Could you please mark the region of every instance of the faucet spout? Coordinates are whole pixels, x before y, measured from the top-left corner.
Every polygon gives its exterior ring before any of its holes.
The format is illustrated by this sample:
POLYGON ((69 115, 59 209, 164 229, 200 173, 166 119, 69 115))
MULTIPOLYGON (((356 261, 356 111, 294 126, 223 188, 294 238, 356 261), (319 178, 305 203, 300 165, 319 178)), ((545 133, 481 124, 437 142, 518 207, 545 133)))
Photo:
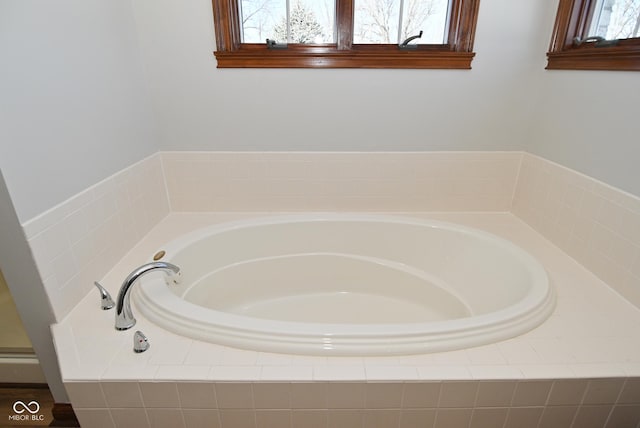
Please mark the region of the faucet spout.
POLYGON ((163 271, 167 276, 167 280, 176 284, 179 282, 180 271, 179 267, 170 263, 158 261, 142 265, 129 274, 123 283, 119 291, 116 302, 116 307, 115 330, 126 330, 134 326, 136 321, 131 309, 130 300, 130 293, 133 286, 140 278, 150 272, 157 271, 163 271))

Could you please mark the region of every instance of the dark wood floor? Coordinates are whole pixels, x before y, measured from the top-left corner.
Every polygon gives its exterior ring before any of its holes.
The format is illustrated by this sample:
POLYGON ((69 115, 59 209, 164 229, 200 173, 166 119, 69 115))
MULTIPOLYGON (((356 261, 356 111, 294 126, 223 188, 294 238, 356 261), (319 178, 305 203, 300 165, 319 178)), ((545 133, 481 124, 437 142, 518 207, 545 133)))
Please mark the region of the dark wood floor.
MULTIPOLYGON (((0 427, 16 427, 49 426, 53 420, 52 412, 54 401, 47 385, 0 384, 0 427), (39 406, 39 410, 33 414, 18 401, 28 405, 33 401, 37 402, 39 406), (14 404, 17 411, 23 413, 16 413, 14 410, 14 404)), ((36 410, 36 405, 32 404, 28 407, 32 410, 36 410)))

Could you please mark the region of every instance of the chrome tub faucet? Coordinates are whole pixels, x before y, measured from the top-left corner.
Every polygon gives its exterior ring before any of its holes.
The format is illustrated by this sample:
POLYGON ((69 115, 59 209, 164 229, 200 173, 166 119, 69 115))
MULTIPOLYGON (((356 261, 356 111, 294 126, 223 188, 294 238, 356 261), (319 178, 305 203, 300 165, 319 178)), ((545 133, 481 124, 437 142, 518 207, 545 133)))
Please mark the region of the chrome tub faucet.
POLYGON ((169 281, 175 284, 179 283, 180 272, 180 268, 170 263, 157 261, 142 265, 129 274, 124 281, 119 291, 116 301, 116 307, 115 330, 127 330, 135 325, 136 320, 132 313, 130 302, 130 293, 133 286, 140 278, 150 272, 157 271, 161 271, 165 273, 169 281))
POLYGON ((101 309, 103 310, 107 310, 112 309, 115 305, 115 303, 112 298, 108 291, 97 281, 94 281, 94 284, 99 290, 101 298, 101 309))

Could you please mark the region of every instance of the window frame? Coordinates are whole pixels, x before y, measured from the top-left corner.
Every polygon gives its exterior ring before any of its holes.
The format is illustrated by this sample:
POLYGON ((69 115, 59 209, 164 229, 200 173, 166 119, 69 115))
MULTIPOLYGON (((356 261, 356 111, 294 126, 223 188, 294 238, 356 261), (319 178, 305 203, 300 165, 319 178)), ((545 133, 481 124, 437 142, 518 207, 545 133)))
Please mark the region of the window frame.
POLYGON ((589 36, 589 25, 594 13, 594 8, 597 0, 560 0, 550 46, 547 56, 548 61, 546 69, 567 70, 607 70, 640 71, 640 37, 626 39, 622 39, 614 46, 597 46, 593 43, 584 43, 579 46, 574 45, 573 39, 577 37, 582 39, 589 36))
POLYGON ((289 44, 286 49, 268 49, 266 43, 260 44, 241 43, 241 31, 238 0, 212 0, 217 51, 214 52, 218 68, 408 68, 431 69, 470 69, 472 60, 475 55, 473 49, 479 4, 480 0, 452 0, 448 31, 448 44, 434 45, 419 45, 416 49, 404 50, 393 44, 372 45, 352 44, 353 32, 354 0, 336 0, 336 16, 337 38, 336 43, 331 45, 315 45, 289 44))

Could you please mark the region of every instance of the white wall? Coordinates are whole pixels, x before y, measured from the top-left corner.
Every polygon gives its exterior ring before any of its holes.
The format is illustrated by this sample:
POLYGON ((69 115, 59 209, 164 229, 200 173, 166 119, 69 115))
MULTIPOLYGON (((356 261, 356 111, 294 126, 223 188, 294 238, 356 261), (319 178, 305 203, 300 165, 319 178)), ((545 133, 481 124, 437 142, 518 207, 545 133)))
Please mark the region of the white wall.
MULTIPOLYGON (((169 150, 510 150, 522 148, 522 128, 528 120, 532 106, 521 103, 529 90, 524 80, 532 65, 541 66, 544 52, 535 52, 531 47, 538 46, 540 2, 536 0, 485 0, 481 2, 473 70, 307 70, 217 69, 213 52, 215 48, 211 3, 203 0, 138 0, 133 3, 142 50, 158 116, 162 148, 169 150)), ((549 36, 544 34, 545 45, 549 36)))
POLYGON ((546 71, 538 76, 536 81, 542 96, 535 118, 536 126, 527 145, 527 150, 593 177, 640 197, 640 72, 562 71, 546 71))
POLYGON ((482 0, 478 25, 473 70, 218 70, 212 52, 215 48, 211 4, 203 0, 138 0, 133 3, 133 21, 130 1, 69 0, 50 2, 0 0, 0 48, 3 60, 0 82, 3 100, 0 104, 0 165, 22 222, 157 150, 145 85, 150 85, 161 150, 524 150, 525 149, 640 195, 635 159, 640 159, 640 145, 632 144, 639 131, 637 99, 640 92, 640 73, 626 72, 546 71, 543 66, 558 2, 482 0), (141 57, 146 69, 146 77, 142 75, 141 57))
POLYGON ((557 10, 557 1, 549 2, 538 2, 537 9, 538 20, 536 58, 522 83, 530 88, 531 94, 518 104, 533 105, 528 126, 521 131, 526 150, 636 195, 640 195, 640 143, 640 72, 605 71, 545 70, 546 62, 544 53, 548 48, 557 10))
MULTIPOLYGON (((525 148, 530 152, 586 174, 606 183, 636 195, 640 195, 640 172, 637 165, 640 160, 640 101, 640 72, 604 71, 545 70, 541 67, 535 67, 529 79, 529 85, 537 89, 536 108, 531 118, 531 124, 525 148)), ((550 35, 557 8, 556 2, 549 2, 555 4, 540 5, 544 24, 540 29, 541 33, 550 35)), ((548 48, 548 41, 544 48, 548 48)))
POLYGON ((95 183, 157 150, 152 112, 148 100, 129 0, 63 0, 45 2, 33 0, 0 0, 0 170, 6 181, 0 180, 0 233, 0 263, 56 401, 67 401, 59 375, 49 326, 55 319, 20 225, 95 183))
POLYGON ((636 144, 640 123, 637 119, 640 90, 640 72, 548 71, 544 69, 558 1, 518 0, 485 0, 481 2, 475 47, 476 54, 471 71, 435 70, 280 70, 240 69, 218 70, 212 53, 215 49, 211 5, 208 1, 139 0, 133 3, 137 26, 158 117, 161 148, 171 150, 527 150, 639 195, 640 181, 635 163, 640 159, 640 145, 636 144))
POLYGON ((53 2, 0 0, 0 124, 0 166, 22 223, 106 177, 156 151, 156 144, 151 110, 149 105, 129 0, 60 0, 53 2))
MULTIPOLYGON (((32 254, 21 228, 5 182, 0 172, 0 268, 4 273, 6 281, 40 364, 55 401, 60 403, 69 401, 63 385, 53 342, 50 326, 55 320, 47 295, 44 291, 32 254)), ((1 328, 9 328, 7 325, 1 328)))

